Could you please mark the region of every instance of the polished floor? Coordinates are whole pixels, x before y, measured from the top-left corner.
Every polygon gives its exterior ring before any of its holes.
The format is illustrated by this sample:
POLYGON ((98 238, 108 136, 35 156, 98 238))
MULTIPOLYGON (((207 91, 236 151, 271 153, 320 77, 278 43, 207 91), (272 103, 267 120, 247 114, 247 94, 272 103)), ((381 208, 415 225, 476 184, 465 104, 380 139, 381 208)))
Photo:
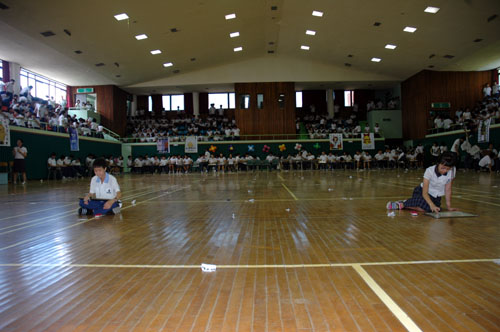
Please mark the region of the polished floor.
POLYGON ((423 173, 422 169, 408 172, 392 170, 362 172, 346 171, 261 172, 231 174, 127 175, 118 177, 124 196, 122 214, 98 219, 78 216, 76 202, 88 189, 88 179, 62 182, 30 182, 25 186, 0 186, 0 331, 381 331, 500 331, 500 175, 460 171, 454 186, 453 206, 479 217, 435 219, 421 215, 414 217, 406 210, 389 217, 384 204, 389 200, 408 198, 423 173), (202 272, 201 263, 216 264, 215 272, 202 272))

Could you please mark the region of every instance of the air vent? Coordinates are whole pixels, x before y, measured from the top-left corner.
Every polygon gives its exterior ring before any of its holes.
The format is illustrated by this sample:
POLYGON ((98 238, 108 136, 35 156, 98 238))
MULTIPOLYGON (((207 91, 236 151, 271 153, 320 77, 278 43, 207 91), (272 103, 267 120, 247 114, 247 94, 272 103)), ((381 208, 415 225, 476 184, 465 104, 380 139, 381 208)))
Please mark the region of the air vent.
POLYGON ((354 55, 351 54, 347 55, 347 57, 352 58, 353 56, 354 55))
POLYGON ((173 33, 175 33, 179 31, 177 28, 172 28, 169 30, 173 33))
POLYGON ((121 75, 117 75, 114 77, 119 78, 121 77, 121 75))
POLYGON ((377 22, 376 21, 373 25, 377 27, 381 25, 383 23, 377 22))
POLYGON ((119 64, 119 63, 116 62, 113 64, 117 67, 121 66, 119 64))
POLYGON ((97 67, 101 67, 105 65, 104 63, 98 63, 94 65, 97 67))
POLYGON ((272 42, 268 42, 268 45, 274 45, 275 43, 271 41, 272 42))
POLYGON ((347 63, 343 64, 347 67, 351 67, 353 65, 349 63, 347 63))
POLYGON ((451 59, 455 57, 452 55, 444 55, 443 57, 447 59, 451 59))
POLYGON ((479 38, 477 39, 475 39, 474 42, 477 43, 483 41, 483 39, 479 38))
POLYGON ((493 15, 489 17, 488 16, 487 22, 490 22, 496 19, 497 17, 497 15, 495 14, 493 15))
POLYGON ((53 36, 56 34, 51 31, 44 31, 46 32, 42 32, 41 35, 45 36, 43 37, 48 37, 53 36))
POLYGON ((0 4, 0 9, 5 10, 9 9, 9 7, 3 3, 1 1, 0 4))
POLYGON ((175 74, 177 74, 181 71, 179 70, 174 70, 173 73, 175 74))
POLYGON ((436 54, 430 54, 428 58, 431 59, 436 56, 434 55, 436 54))
POLYGON ((429 65, 428 68, 434 68, 434 65, 429 65))
POLYGON ((279 8, 276 6, 271 6, 271 10, 274 11, 275 11, 279 8))
POLYGON ((80 50, 75 50, 74 53, 78 54, 82 54, 82 51, 80 50))
POLYGON ((67 29, 62 30, 69 36, 71 36, 71 32, 67 29))
POLYGON ((193 62, 196 61, 196 57, 195 59, 194 57, 189 60, 193 62))
POLYGON ((270 54, 274 54, 274 50, 268 50, 267 53, 270 54))

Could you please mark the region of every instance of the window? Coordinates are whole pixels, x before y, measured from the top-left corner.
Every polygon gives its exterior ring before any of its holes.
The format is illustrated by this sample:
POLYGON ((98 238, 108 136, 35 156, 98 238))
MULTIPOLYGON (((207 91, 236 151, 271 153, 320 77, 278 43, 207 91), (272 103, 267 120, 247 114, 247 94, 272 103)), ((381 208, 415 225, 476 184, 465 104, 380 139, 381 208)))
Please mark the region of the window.
POLYGON ((235 109, 235 93, 229 93, 225 92, 223 93, 209 93, 208 96, 208 103, 209 105, 214 104, 215 108, 219 108, 221 104, 223 109, 235 109))
POLYGON ((185 95, 182 94, 178 95, 163 95, 162 98, 162 106, 165 111, 183 111, 184 109, 184 96, 185 95))
POLYGON ((240 107, 238 108, 243 109, 249 109, 250 107, 250 95, 248 94, 243 94, 239 96, 240 107))
POLYGON ((278 105, 280 109, 286 108, 285 107, 285 94, 281 93, 280 93, 278 99, 278 105))
POLYGON ((264 94, 257 94, 257 108, 259 109, 263 109, 264 107, 264 94))
POLYGON ((344 106, 347 107, 352 107, 354 104, 354 91, 352 90, 345 90, 344 93, 344 106))
POLYGON ((152 101, 152 97, 150 96, 148 96, 148 111, 151 112, 153 111, 152 101))
POLYGON ((302 108, 303 106, 302 91, 297 91, 296 94, 296 108, 302 108))
POLYGON ((29 86, 33 86, 31 93, 34 97, 45 99, 52 97, 54 97, 57 102, 61 101, 61 99, 66 99, 67 91, 67 87, 66 85, 35 73, 28 70, 24 68, 21 68, 20 75, 20 84, 22 88, 29 86))
POLYGON ((165 111, 170 111, 171 109, 171 96, 169 95, 163 95, 162 98, 162 106, 165 111))

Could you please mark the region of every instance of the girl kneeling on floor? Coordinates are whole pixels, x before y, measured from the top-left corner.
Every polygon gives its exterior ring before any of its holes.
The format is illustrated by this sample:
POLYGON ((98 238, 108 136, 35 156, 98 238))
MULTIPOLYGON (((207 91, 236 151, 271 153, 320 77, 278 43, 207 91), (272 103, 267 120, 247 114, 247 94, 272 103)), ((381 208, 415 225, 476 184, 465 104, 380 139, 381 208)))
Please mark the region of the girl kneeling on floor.
POLYGON ((448 211, 455 211, 458 209, 451 207, 452 187, 452 183, 456 175, 456 154, 449 152, 444 152, 438 157, 436 165, 428 167, 424 174, 423 182, 414 189, 412 197, 404 201, 388 202, 386 207, 391 210, 404 209, 408 209, 423 212, 439 212, 441 209, 441 197, 445 196, 448 211))

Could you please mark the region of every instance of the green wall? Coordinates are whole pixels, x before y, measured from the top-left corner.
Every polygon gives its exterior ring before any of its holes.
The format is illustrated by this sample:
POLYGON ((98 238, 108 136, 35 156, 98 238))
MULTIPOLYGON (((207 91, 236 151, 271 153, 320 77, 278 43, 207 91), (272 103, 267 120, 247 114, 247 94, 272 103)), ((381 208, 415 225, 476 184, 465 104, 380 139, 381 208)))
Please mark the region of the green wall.
POLYGON ((369 123, 372 133, 375 123, 379 123, 383 136, 387 139, 399 139, 403 138, 402 129, 402 114, 401 110, 374 110, 367 113, 367 119, 369 123))
MULTIPOLYGON (((275 155, 286 155, 290 154, 294 155, 298 152, 294 148, 296 143, 300 143, 303 148, 317 156, 323 151, 329 154, 329 141, 325 140, 307 141, 296 140, 291 142, 275 141, 258 143, 250 142, 241 142, 235 141, 230 143, 226 142, 212 142, 208 144, 198 144, 198 154, 189 154, 191 158, 196 159, 198 155, 203 153, 213 145, 217 147, 216 154, 222 153, 226 156, 231 153, 234 155, 239 154, 243 155, 248 153, 254 156, 258 156, 262 159, 266 157, 268 153, 262 152, 264 145, 268 145, 271 152, 275 155), (286 150, 282 152, 278 149, 281 144, 285 144, 286 150), (254 146, 254 151, 249 153, 248 149, 249 144, 254 146), (319 143, 319 148, 314 146, 319 143), (231 145, 233 148, 232 152, 230 149, 231 145)), ((132 149, 132 154, 133 158, 142 155, 148 154, 149 156, 160 155, 157 151, 156 144, 137 144, 131 143, 132 149)), ((361 141, 358 139, 352 141, 344 140, 344 150, 353 155, 357 150, 361 150, 361 141)), ((175 154, 184 155, 184 144, 179 144, 176 146, 172 144, 170 155, 175 154)), ((375 144, 376 150, 369 150, 370 153, 375 154, 378 149, 384 149, 384 139, 378 139, 375 144)), ((332 150, 333 153, 343 153, 343 151, 332 150)))
POLYGON ((121 156, 121 143, 117 142, 112 142, 99 139, 89 139, 80 137, 79 144, 80 151, 70 152, 69 135, 18 128, 10 126, 11 142, 11 147, 0 147, 0 161, 9 161, 13 160, 12 150, 19 138, 23 140, 28 152, 28 156, 26 159, 26 167, 28 179, 41 179, 47 177, 47 160, 52 152, 55 152, 58 157, 62 154, 67 155, 74 155, 75 158, 81 158, 83 164, 86 156, 91 153, 97 156, 121 156))

